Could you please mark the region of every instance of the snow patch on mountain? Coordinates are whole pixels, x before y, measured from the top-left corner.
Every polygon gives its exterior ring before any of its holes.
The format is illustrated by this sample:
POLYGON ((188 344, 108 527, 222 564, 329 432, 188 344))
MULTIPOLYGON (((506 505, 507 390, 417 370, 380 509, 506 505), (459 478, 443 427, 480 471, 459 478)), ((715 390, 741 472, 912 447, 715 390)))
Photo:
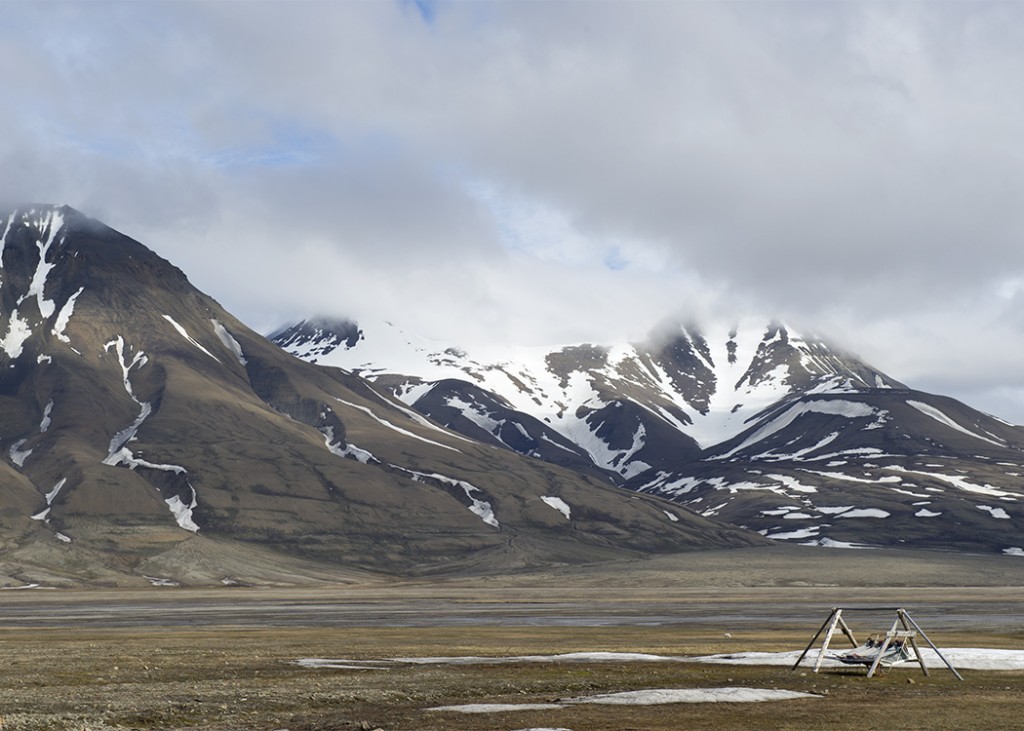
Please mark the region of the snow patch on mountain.
POLYGON ((192 532, 199 532, 199 526, 193 521, 193 511, 197 506, 195 489, 191 490, 192 500, 187 504, 177 495, 171 497, 165 500, 175 518, 179 527, 192 532))
POLYGON ((8 331, 0 342, 0 346, 9 358, 13 360, 18 358, 22 354, 24 344, 31 335, 32 331, 28 322, 22 318, 17 309, 13 309, 8 325, 8 331))
POLYGON ((223 325, 217 319, 211 319, 216 334, 223 344, 235 357, 239 364, 244 367, 247 365, 247 361, 239 343, 223 325))
POLYGON ((992 444, 999 447, 1004 447, 1007 445, 1002 441, 995 441, 980 435, 962 426, 940 410, 930 405, 914 400, 907 400, 906 403, 910 406, 940 423, 950 428, 979 440, 992 444))
POLYGON ((542 496, 541 500, 546 504, 558 511, 564 516, 566 520, 571 520, 571 508, 565 501, 558 497, 552 496, 542 496))
POLYGON ((73 314, 75 305, 78 298, 84 290, 84 287, 80 287, 65 303, 62 307, 54 323, 52 330, 52 334, 60 341, 66 343, 70 343, 70 339, 65 333, 66 328, 73 314))
POLYGON ((39 260, 26 294, 18 302, 19 306, 25 299, 36 297, 39 313, 45 319, 51 316, 55 308, 54 302, 46 299, 44 294, 45 286, 48 276, 55 264, 47 259, 50 249, 56 238, 57 234, 64 225, 63 215, 56 209, 50 209, 37 221, 36 226, 39 231, 47 230, 48 234, 45 243, 40 236, 36 242, 39 253, 39 260))
POLYGON ((367 407, 356 404, 337 398, 336 400, 348 407, 355 409, 367 415, 380 424, 396 432, 423 442, 455 452, 461 452, 458 449, 426 438, 397 426, 377 415, 367 407))
POLYGON ((462 490, 470 503, 469 510, 480 517, 483 522, 496 528, 500 527, 490 503, 476 497, 475 493, 482 492, 479 488, 466 481, 452 478, 436 473, 426 473, 413 470, 403 470, 410 475, 412 479, 420 481, 431 480, 454 486, 462 490))
POLYGON ((214 360, 220 363, 220 360, 208 350, 189 335, 185 328, 175 321, 171 316, 164 314, 163 318, 171 324, 177 332, 191 344, 214 360))
POLYGON ((816 400, 800 402, 788 408, 780 415, 772 419, 731 450, 721 455, 716 456, 715 459, 727 459, 750 446, 764 440, 787 427, 800 417, 806 414, 815 413, 844 417, 849 419, 871 417, 876 414, 875 408, 863 403, 838 399, 829 400, 816 400))

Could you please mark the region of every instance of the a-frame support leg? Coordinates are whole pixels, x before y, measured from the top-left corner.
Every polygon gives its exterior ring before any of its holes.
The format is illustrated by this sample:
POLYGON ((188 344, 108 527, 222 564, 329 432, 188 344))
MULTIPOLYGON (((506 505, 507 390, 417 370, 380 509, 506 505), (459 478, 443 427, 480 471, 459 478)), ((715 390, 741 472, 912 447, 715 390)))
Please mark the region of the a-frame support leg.
POLYGON ((799 657, 791 669, 794 670, 798 667, 807 654, 814 645, 818 638, 826 628, 833 624, 835 617, 842 611, 837 608, 833 608, 825 621, 817 631, 799 657))
POLYGON ((902 615, 914 628, 935 652, 948 668, 961 682, 963 678, 930 639, 914 620, 907 612, 902 611, 902 615))
POLYGON ((904 629, 908 632, 912 632, 909 637, 913 649, 917 660, 922 670, 923 674, 927 677, 929 673, 917 642, 915 631, 911 630, 905 610, 898 608, 897 613, 898 617, 904 629))
POLYGON ((825 637, 814 666, 813 671, 818 672, 832 638, 837 628, 849 639, 853 647, 857 647, 857 642, 851 630, 842 617, 842 610, 838 608, 833 608, 829 616, 814 635, 791 669, 796 669, 813 646, 821 634, 825 631, 825 637))
POLYGON ((866 677, 871 678, 879 666, 880 662, 896 632, 900 621, 898 617, 894 622, 890 630, 887 634, 882 644, 869 669, 866 677))

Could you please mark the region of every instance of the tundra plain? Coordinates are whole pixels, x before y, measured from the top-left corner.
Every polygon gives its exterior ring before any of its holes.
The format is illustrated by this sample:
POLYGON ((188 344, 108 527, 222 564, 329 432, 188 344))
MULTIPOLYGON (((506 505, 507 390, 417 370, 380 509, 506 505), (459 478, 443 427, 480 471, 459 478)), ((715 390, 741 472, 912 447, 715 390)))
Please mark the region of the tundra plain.
MULTIPOLYGON (((780 547, 682 554, 639 561, 547 570, 510 576, 462 576, 410 581, 361 576, 301 585, 4 590, 0 594, 0 642, 5 660, 0 679, 2 729, 273 729, 504 730, 564 728, 576 731, 690 729, 941 729, 1024 728, 1022 671, 963 671, 963 682, 941 669, 925 677, 915 665, 890 669, 869 680, 859 668, 823 669, 708 664, 623 658, 522 662, 511 658, 579 653, 643 653, 679 658, 731 652, 801 650, 833 606, 906 607, 938 646, 1024 649, 1024 559, 922 552, 852 551, 780 547), (806 692, 807 697, 769 702, 602 705, 574 702, 602 694, 655 689, 737 688, 806 692), (431 709, 497 703, 509 709, 485 714, 431 709), (394 662, 398 659, 471 657, 489 658, 488 663, 394 662), (340 667, 305 667, 303 658, 334 658, 340 667)), ((882 609, 847 616, 855 633, 884 632, 893 616, 882 609)))

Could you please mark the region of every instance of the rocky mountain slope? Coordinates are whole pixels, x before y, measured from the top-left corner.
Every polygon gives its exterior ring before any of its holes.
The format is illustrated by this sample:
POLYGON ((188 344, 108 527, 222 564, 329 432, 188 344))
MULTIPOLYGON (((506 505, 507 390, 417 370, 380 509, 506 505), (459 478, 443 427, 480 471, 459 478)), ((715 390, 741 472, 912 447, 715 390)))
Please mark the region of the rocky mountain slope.
POLYGON ((466 349, 419 338, 387 322, 368 325, 307 320, 272 335, 277 344, 304 359, 357 372, 447 427, 520 453, 589 473, 599 469, 619 485, 642 493, 662 495, 705 515, 746 527, 774 539, 833 546, 904 545, 1024 553, 1018 526, 1024 494, 1024 430, 944 397, 916 391, 819 339, 803 336, 781 324, 750 324, 716 331, 675 324, 662 327, 643 343, 550 348, 466 349))
POLYGON ((0 211, 0 449, 4 497, 0 507, 0 582, 119 581, 125 576, 155 574, 154 581, 176 580, 175 570, 194 580, 249 581, 302 564, 406 573, 452 570, 502 571, 521 566, 709 546, 745 545, 760 538, 686 512, 656 498, 634 499, 601 480, 470 439, 436 425, 355 375, 303 363, 249 329, 189 283, 184 274, 137 242, 67 207, 31 206, 0 211))

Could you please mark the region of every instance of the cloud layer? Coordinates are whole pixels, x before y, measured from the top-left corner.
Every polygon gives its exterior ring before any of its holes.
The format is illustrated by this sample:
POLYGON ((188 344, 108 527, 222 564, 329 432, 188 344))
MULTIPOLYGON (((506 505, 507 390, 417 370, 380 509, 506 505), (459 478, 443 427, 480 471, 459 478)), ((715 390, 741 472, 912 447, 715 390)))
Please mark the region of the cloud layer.
POLYGON ((906 383, 955 395, 997 414, 1024 422, 1024 245, 1024 95, 1024 6, 1012 3, 233 3, 7 3, 0 11, 0 166, 0 199, 66 202, 142 240, 188 272, 193 281, 259 330, 313 313, 393 317, 426 334, 457 339, 505 338, 531 342, 640 337, 662 317, 736 318, 758 312, 820 330, 906 383))

